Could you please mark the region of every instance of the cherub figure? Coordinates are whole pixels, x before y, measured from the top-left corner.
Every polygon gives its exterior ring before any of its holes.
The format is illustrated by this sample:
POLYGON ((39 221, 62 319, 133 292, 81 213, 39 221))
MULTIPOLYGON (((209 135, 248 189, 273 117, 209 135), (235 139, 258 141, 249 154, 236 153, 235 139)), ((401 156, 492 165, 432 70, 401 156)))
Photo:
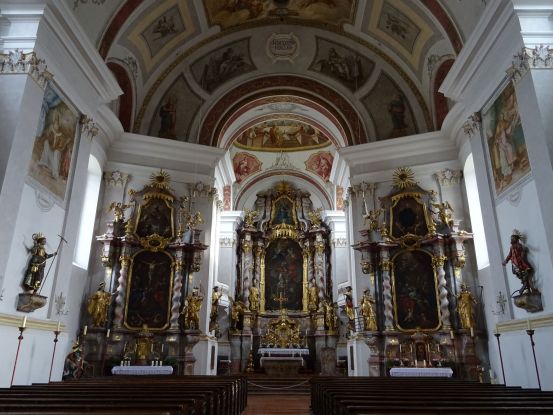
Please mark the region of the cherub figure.
POLYGON ((244 210, 244 221, 245 227, 254 227, 254 223, 257 218, 259 214, 259 212, 255 210, 251 210, 247 208, 245 209, 244 210))
POLYGON ((311 222, 311 228, 312 228, 316 229, 320 227, 322 219, 321 214, 323 209, 322 208, 318 208, 316 209, 308 212, 308 217, 311 222))
POLYGON ((370 232, 377 231, 379 223, 378 222, 380 216, 383 212, 383 209, 379 208, 380 209, 371 210, 364 215, 363 214, 364 224, 368 225, 368 231, 370 232))
POLYGON ((132 206, 129 204, 124 204, 121 202, 115 202, 115 201, 110 204, 108 211, 109 212, 113 211, 114 213, 114 222, 123 222, 125 218, 124 217, 124 211, 130 207, 132 206))
POLYGON ((437 213, 439 218, 441 222, 450 228, 453 228, 453 223, 452 212, 454 212, 448 201, 446 201, 442 203, 432 203, 432 206, 438 209, 437 213))

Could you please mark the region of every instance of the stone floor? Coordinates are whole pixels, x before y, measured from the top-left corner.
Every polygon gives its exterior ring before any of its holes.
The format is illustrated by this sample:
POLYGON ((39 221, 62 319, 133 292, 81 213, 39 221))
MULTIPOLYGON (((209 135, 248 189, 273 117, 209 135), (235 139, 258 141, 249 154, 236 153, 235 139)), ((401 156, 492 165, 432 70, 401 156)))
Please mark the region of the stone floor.
POLYGON ((310 415, 310 396, 302 396, 286 395, 249 395, 247 409, 241 414, 244 415, 310 415))

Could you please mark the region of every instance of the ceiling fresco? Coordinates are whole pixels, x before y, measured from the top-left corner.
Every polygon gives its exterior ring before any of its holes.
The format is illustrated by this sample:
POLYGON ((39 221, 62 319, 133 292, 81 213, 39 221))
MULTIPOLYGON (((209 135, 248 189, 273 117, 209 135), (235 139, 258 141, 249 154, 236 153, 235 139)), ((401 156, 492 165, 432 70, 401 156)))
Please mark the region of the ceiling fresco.
MULTIPOLYGON (((124 90, 132 99, 120 100, 133 106, 122 110, 130 120, 125 122, 126 128, 136 133, 215 146, 226 146, 232 137, 243 152, 278 152, 325 151, 339 143, 351 145, 427 132, 438 128, 448 110, 448 103, 433 99, 436 90, 435 79, 446 77, 448 68, 440 64, 455 59, 486 5, 482 0, 465 1, 461 7, 458 0, 173 0, 111 0, 105 3, 65 1, 69 4, 77 20, 106 61, 121 63, 117 79, 125 84, 124 90), (283 94, 301 101, 302 106, 320 114, 311 118, 331 120, 332 128, 289 116, 288 122, 276 116, 282 113, 276 108, 272 117, 263 112, 265 126, 259 125, 260 115, 243 109, 259 98, 268 100, 283 94), (270 43, 271 39, 283 39, 288 41, 270 43), (232 122, 234 130, 224 130, 232 122), (123 79, 126 68, 129 79, 123 79)), ((305 169, 306 157, 296 166, 304 172, 317 175, 305 169)))
POLYGON ((205 0, 204 5, 211 25, 219 25, 223 28, 239 25, 248 22, 271 18, 293 18, 318 21, 338 26, 344 22, 351 22, 355 8, 355 0, 289 0, 285 1, 259 0, 205 0))
POLYGON ((261 122, 249 128, 240 135, 233 144, 239 148, 261 151, 301 151, 329 146, 331 143, 330 139, 318 128, 310 124, 293 119, 283 119, 269 120, 261 122))

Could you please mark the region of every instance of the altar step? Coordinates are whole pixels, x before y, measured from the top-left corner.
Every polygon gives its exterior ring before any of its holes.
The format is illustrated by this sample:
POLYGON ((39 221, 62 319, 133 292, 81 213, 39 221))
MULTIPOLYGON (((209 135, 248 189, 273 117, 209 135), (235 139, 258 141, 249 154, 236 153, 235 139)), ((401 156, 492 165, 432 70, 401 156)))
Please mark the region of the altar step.
POLYGON ((250 376, 248 376, 248 395, 310 395, 310 376, 284 377, 251 376, 250 376))

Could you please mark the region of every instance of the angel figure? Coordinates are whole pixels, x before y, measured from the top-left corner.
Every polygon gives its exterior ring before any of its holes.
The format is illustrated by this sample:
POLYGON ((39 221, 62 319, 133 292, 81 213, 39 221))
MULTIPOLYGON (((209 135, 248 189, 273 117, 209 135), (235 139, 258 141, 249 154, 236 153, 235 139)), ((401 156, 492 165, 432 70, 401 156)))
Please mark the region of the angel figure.
POLYGON ((453 227, 453 223, 452 212, 454 212, 448 201, 446 201, 442 203, 432 203, 432 206, 438 209, 437 213, 442 223, 451 228, 453 227))
POLYGON ((254 227, 254 223, 256 219, 259 214, 259 212, 255 210, 251 210, 247 208, 245 209, 244 210, 244 223, 245 227, 254 227))
POLYGON ((186 229, 195 229, 197 225, 205 223, 202 217, 200 212, 197 212, 193 214, 189 212, 188 211, 185 215, 186 226, 185 224, 186 229))
POLYGON ((132 206, 129 204, 124 204, 121 202, 115 202, 115 201, 110 204, 108 211, 109 212, 113 211, 114 213, 114 222, 123 222, 125 218, 124 217, 124 211, 130 207, 132 206))
POLYGON ((383 212, 383 209, 379 209, 372 210, 367 213, 368 214, 363 215, 364 220, 364 224, 368 224, 368 231, 370 232, 377 231, 378 229, 378 220, 380 216, 383 212))
POLYGON ((308 217, 311 222, 311 228, 316 229, 320 227, 322 219, 321 214, 323 209, 322 208, 318 208, 316 209, 308 212, 308 217))

